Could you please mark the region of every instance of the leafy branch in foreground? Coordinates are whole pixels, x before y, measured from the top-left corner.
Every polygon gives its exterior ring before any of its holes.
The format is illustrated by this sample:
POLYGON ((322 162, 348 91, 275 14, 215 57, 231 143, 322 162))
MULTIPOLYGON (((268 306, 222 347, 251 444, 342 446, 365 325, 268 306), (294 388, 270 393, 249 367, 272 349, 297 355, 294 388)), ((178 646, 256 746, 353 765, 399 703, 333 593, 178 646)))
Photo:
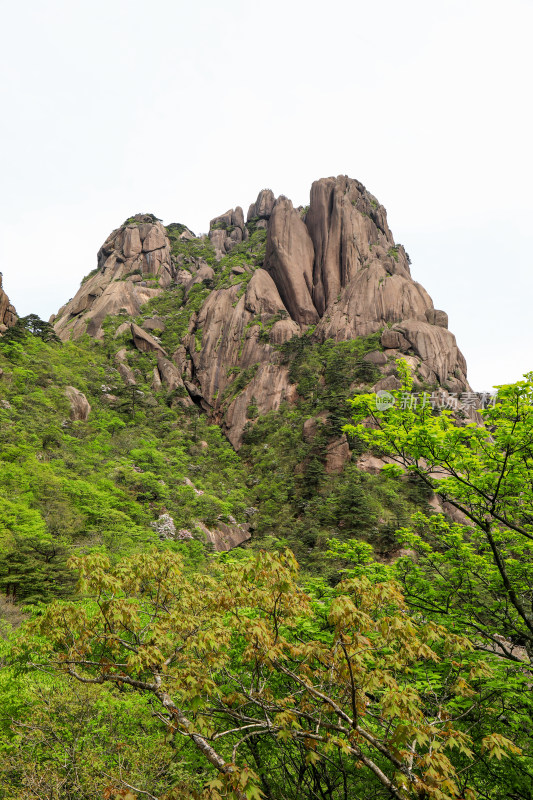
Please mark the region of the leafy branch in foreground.
MULTIPOLYGON (((415 474, 443 501, 459 511, 464 524, 451 524, 443 518, 416 516, 414 531, 402 530, 399 538, 416 552, 416 560, 401 560, 399 571, 409 602, 422 611, 442 619, 447 616, 474 637, 476 645, 515 661, 531 663, 533 659, 533 372, 519 383, 498 387, 498 403, 482 412, 483 424, 458 420, 449 412, 436 412, 429 405, 403 409, 400 402, 385 410, 377 409, 374 395, 362 395, 351 401, 355 423, 345 429, 385 455, 390 462, 389 469, 397 465, 415 474)), ((410 391, 412 383, 407 366, 400 360, 399 365, 404 381, 403 391, 410 391)))
MULTIPOLYGON (((23 663, 31 668, 61 673, 85 684, 115 687, 125 699, 135 692, 150 698, 164 736, 182 741, 201 754, 214 773, 201 796, 208 798, 268 798, 327 797, 345 800, 358 796, 405 798, 415 796, 441 800, 475 795, 457 787, 458 770, 463 774, 476 757, 471 738, 461 726, 461 718, 480 709, 479 682, 491 672, 464 638, 409 613, 398 584, 390 581, 372 582, 363 577, 350 577, 315 600, 298 587, 298 570, 293 554, 275 555, 262 552, 250 557, 215 561, 207 572, 191 576, 184 571, 179 555, 155 551, 134 556, 113 567, 100 553, 72 559, 85 599, 78 602, 55 602, 30 624, 21 640, 23 663)), ((519 750, 501 734, 489 732, 479 746, 492 756, 519 750)), ((192 796, 176 785, 169 787, 165 798, 192 796)))

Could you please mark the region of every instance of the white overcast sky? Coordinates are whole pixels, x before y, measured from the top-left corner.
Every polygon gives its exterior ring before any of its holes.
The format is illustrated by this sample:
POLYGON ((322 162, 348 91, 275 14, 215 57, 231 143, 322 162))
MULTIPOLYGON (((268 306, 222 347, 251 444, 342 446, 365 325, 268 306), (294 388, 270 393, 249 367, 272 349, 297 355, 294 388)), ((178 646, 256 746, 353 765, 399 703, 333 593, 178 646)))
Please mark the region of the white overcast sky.
POLYGON ((296 204, 307 204, 312 180, 344 173, 363 181, 387 208, 391 230, 411 255, 413 276, 430 292, 436 307, 445 309, 468 363, 470 381, 477 391, 518 379, 533 367, 533 278, 532 61, 533 3, 529 0, 379 0, 271 0, 266 3, 212 0, 90 0, 1 0, 0 86, 1 196, 0 266, 7 292, 21 314, 34 312, 46 319, 75 293, 83 276, 96 266, 96 252, 110 231, 134 212, 153 212, 167 223, 181 221, 197 232, 206 231, 210 218, 238 204, 246 209, 263 187, 288 195, 296 204))

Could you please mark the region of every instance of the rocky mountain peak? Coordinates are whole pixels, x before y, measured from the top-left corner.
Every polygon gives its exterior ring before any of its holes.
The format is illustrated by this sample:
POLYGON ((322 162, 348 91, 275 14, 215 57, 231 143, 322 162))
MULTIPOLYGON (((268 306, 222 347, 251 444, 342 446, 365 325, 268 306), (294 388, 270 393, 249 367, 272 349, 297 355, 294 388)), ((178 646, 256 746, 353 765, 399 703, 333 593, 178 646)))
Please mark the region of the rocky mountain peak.
POLYGON ((267 226, 259 223, 266 222, 270 218, 276 199, 274 193, 269 189, 265 189, 260 191, 256 201, 249 206, 247 217, 247 223, 256 220, 258 223, 258 227, 265 227, 267 226))
POLYGON ((97 337, 102 335, 102 322, 108 314, 126 313, 132 316, 138 314, 142 305, 172 283, 174 272, 167 230, 153 214, 138 214, 131 217, 109 235, 97 254, 97 268, 85 278, 74 298, 62 307, 53 321, 57 332, 61 339, 77 338, 84 333, 97 337))
MULTIPOLYGON (((216 416, 221 413, 230 440, 238 448, 247 422, 247 410, 251 404, 262 413, 277 408, 282 401, 294 399, 295 388, 280 360, 279 346, 293 337, 310 335, 314 342, 341 342, 382 332, 380 357, 373 360, 384 374, 382 388, 396 388, 395 359, 401 354, 407 359, 418 381, 427 385, 443 385, 451 391, 467 390, 466 364, 452 333, 447 328, 447 314, 434 308, 428 293, 411 276, 409 259, 402 245, 395 243, 387 221, 386 210, 360 182, 345 176, 324 178, 312 184, 309 207, 296 209, 285 195, 275 199, 271 190, 263 190, 248 212, 248 232, 263 220, 267 230, 266 250, 263 263, 243 285, 212 292, 191 324, 187 345, 196 381, 200 388, 203 406, 216 416), (232 371, 240 368, 251 373, 245 388, 229 404, 222 399, 231 391, 232 371), (194 347, 196 330, 202 330, 202 348, 194 347), (268 338, 260 333, 267 328, 268 338)), ((235 218, 233 210, 212 221, 211 239, 223 230, 226 253, 234 247, 227 236, 229 222, 235 218)))
POLYGON ((9 298, 3 289, 3 280, 2 273, 0 273, 0 334, 4 333, 8 328, 13 326, 17 320, 17 316, 15 308, 10 302, 9 298))
POLYGON ((345 176, 323 178, 312 184, 309 207, 294 207, 290 199, 265 188, 249 208, 246 221, 240 205, 211 219, 208 237, 198 238, 184 225, 175 223, 165 228, 154 215, 135 215, 109 236, 98 253, 98 269, 84 281, 75 297, 60 311, 54 327, 62 339, 83 335, 103 336, 102 322, 107 315, 126 314, 137 319, 134 327, 123 321, 116 334, 131 330, 131 346, 154 354, 152 385, 179 390, 182 404, 197 403, 215 420, 221 423, 234 447, 240 446, 251 408, 261 415, 297 398, 297 390, 279 347, 291 339, 305 337, 305 343, 346 342, 364 337, 375 337, 377 353, 368 357, 383 378, 375 386, 386 389, 397 387, 395 360, 401 354, 406 358, 419 385, 446 387, 450 392, 468 390, 466 363, 447 324, 447 314, 435 308, 425 289, 412 278, 407 251, 392 237, 385 209, 361 182, 345 176), (173 328, 173 313, 188 321, 180 327, 180 338, 156 340, 149 331, 173 328), (164 312, 150 304, 144 314, 143 305, 169 289, 164 312))

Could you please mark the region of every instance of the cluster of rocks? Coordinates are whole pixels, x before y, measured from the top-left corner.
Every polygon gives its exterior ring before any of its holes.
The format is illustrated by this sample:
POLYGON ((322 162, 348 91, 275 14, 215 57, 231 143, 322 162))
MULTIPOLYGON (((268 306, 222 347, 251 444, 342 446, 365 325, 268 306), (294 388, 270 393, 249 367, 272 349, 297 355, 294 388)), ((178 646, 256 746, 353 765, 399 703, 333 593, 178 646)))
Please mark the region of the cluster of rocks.
POLYGON ((221 258, 227 253, 236 245, 249 238, 249 234, 244 220, 243 209, 239 206, 211 220, 209 234, 209 238, 214 248, 217 259, 221 258))
POLYGON ((274 194, 269 188, 260 192, 256 201, 249 206, 246 223, 245 225, 243 209, 238 205, 235 209, 231 209, 216 217, 210 221, 209 238, 213 246, 218 260, 231 251, 235 245, 248 240, 251 229, 266 229, 276 201, 274 194))
POLYGON ((0 273, 0 335, 6 332, 8 328, 12 327, 16 322, 18 318, 14 307, 10 302, 9 298, 3 289, 2 282, 2 273, 0 273))
POLYGON ((99 250, 96 272, 85 280, 73 299, 60 309, 57 315, 51 319, 56 332, 61 339, 77 338, 85 333, 97 338, 103 336, 102 323, 106 315, 123 313, 133 316, 137 315, 144 304, 172 282, 175 272, 172 260, 169 240, 164 227, 153 215, 140 214, 131 218, 122 226, 111 233, 99 250))

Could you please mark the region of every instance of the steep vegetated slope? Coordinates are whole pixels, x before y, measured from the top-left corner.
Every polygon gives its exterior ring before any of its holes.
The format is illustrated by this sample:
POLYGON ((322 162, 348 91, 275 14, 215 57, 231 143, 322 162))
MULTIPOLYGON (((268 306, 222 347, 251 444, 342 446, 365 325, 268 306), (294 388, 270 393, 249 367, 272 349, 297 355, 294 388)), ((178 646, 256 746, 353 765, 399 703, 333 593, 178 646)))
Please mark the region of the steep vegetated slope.
POLYGON ((219 429, 193 410, 168 408, 166 393, 156 398, 141 376, 150 365, 140 352, 133 371, 139 382, 133 388, 124 383, 104 344, 90 339, 62 344, 44 340, 24 327, 15 326, 0 342, 0 586, 7 595, 22 602, 70 592, 71 580, 66 581, 65 561, 71 553, 100 548, 115 557, 163 541, 179 548, 187 540, 187 553, 194 558, 206 548, 225 549, 248 539, 245 475, 239 459, 219 429))

